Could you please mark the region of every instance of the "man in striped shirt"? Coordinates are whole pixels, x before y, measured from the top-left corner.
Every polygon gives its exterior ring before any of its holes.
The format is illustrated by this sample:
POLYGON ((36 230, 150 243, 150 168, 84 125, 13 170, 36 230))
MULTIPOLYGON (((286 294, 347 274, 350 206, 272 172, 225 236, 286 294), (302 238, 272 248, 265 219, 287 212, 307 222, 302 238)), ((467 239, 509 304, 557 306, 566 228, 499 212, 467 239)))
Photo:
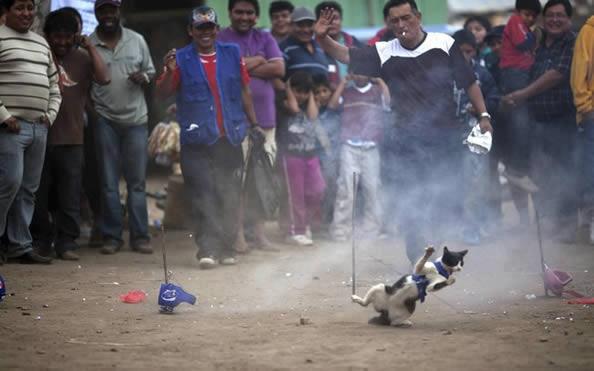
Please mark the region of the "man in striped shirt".
POLYGON ((29 228, 34 209, 34 196, 39 184, 44 158, 48 128, 57 116, 61 101, 58 73, 47 42, 40 36, 30 31, 35 13, 35 5, 33 0, 0 0, 1 6, 6 15, 6 23, 0 27, 0 207, 0 234, 6 230, 9 245, 2 248, 4 257, 18 259, 25 263, 50 263, 51 259, 40 256, 33 251, 31 234, 29 228))

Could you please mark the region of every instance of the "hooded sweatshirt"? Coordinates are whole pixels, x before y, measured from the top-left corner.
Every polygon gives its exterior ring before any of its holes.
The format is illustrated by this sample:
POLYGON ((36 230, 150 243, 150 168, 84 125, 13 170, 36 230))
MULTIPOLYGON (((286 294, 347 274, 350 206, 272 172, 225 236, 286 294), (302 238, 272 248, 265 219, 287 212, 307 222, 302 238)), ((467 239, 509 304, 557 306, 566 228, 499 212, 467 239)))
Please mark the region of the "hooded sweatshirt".
POLYGON ((582 122, 585 115, 594 111, 594 16, 591 16, 581 30, 576 41, 571 71, 571 85, 574 97, 574 101, 577 111, 577 120, 578 124, 582 122))

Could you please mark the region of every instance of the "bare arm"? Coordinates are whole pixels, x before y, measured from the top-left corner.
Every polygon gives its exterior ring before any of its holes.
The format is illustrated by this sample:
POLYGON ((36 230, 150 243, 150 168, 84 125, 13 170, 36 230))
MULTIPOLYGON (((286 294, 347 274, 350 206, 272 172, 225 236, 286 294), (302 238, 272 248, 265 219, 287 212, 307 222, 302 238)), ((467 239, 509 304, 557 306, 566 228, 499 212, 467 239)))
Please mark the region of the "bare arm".
POLYGON ((82 36, 80 45, 88 52, 91 59, 93 71, 93 78, 96 83, 100 85, 108 85, 111 81, 109 70, 107 66, 98 52, 96 48, 89 40, 87 36, 82 36))
POLYGON ((285 71, 285 67, 284 60, 280 59, 274 59, 260 65, 249 71, 250 76, 258 78, 265 80, 270 80, 284 77, 285 71))
POLYGON ((285 106, 292 114, 297 114, 301 111, 300 110, 297 100, 291 87, 290 78, 287 82, 285 106))
POLYGON ((251 73, 252 70, 266 63, 266 59, 262 56, 258 55, 258 56, 247 57, 243 57, 247 70, 251 73))
POLYGON ((390 105, 391 101, 391 95, 389 89, 387 85, 382 78, 375 78, 371 79, 371 81, 379 86, 381 90, 382 98, 382 107, 384 107, 384 109, 389 110, 390 105))
POLYGON ((323 9, 319 18, 313 27, 316 35, 316 39, 325 52, 335 59, 345 64, 349 64, 350 62, 349 51, 347 47, 333 40, 328 34, 329 27, 336 16, 332 9, 323 9))
POLYGON ((246 115, 251 126, 256 126, 258 122, 257 123, 257 119, 254 108, 251 93, 248 85, 244 85, 242 88, 242 102, 244 111, 246 115))
POLYGON ((346 79, 342 79, 333 94, 328 104, 328 108, 334 110, 338 109, 340 105, 340 99, 342 96, 348 80, 346 79))
MULTIPOLYGON (((471 103, 475 110, 475 112, 482 113, 487 112, 487 111, 483 96, 479 86, 476 80, 471 86, 466 89, 466 92, 469 98, 471 103)), ((488 131, 492 133, 493 129, 491 125, 490 120, 486 118, 481 118, 479 122, 480 127, 482 132, 484 133, 488 131)))
POLYGON ((555 69, 548 70, 536 80, 526 87, 511 93, 504 97, 504 99, 516 104, 526 100, 553 88, 560 84, 563 80, 563 75, 555 69))
POLYGON ((309 99, 308 97, 307 114, 308 118, 313 121, 317 119, 319 114, 319 110, 317 105, 315 101, 315 97, 313 92, 310 92, 309 99))

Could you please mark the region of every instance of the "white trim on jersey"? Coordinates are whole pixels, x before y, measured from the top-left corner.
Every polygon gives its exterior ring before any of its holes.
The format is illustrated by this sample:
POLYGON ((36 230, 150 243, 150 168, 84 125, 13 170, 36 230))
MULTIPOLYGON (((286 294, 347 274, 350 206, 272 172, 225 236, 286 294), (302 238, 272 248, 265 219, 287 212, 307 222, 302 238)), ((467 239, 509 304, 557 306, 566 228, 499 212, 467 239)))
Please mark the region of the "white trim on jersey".
POLYGON ((433 49, 442 49, 447 55, 455 40, 450 36, 443 33, 439 33, 429 32, 423 42, 415 50, 410 50, 403 47, 397 38, 387 42, 377 42, 375 46, 381 61, 382 67, 391 57, 411 58, 415 58, 433 49))

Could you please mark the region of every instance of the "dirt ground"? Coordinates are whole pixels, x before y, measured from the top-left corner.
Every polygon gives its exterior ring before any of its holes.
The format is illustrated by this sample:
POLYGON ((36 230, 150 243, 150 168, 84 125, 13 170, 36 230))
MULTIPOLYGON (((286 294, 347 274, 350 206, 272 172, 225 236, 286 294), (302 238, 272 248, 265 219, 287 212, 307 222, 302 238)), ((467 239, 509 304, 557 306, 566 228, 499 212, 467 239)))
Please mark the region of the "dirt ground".
MULTIPOLYGON (((50 266, 3 265, 0 269, 10 294, 0 305, 0 370, 25 369, 91 370, 98 369, 199 369, 228 370, 313 369, 325 370, 442 369, 484 370, 488 369, 591 370, 594 363, 594 319, 592 307, 568 304, 564 299, 543 297, 534 229, 513 231, 514 213, 507 207, 506 227, 497 237, 479 247, 470 248, 464 271, 458 275, 456 284, 428 297, 413 315, 413 328, 393 328, 367 324, 374 311, 351 303, 351 244, 320 241, 312 248, 293 247, 277 242, 282 252, 256 252, 240 257, 240 265, 207 271, 198 270, 193 242, 188 231, 171 231, 167 233, 168 258, 174 281, 199 297, 196 306, 180 305, 174 315, 159 314, 156 298, 163 275, 158 236, 153 241, 158 253, 148 257, 133 253, 126 248, 116 256, 102 256, 95 250, 83 247, 81 262, 56 261, 50 266), (120 303, 119 295, 137 289, 147 292, 148 300, 139 304, 120 303)), ((363 294, 369 286, 379 282, 392 282, 409 269, 401 240, 358 243, 357 293, 363 294)), ((585 245, 565 245, 545 239, 545 251, 550 265, 572 273, 574 280, 572 288, 594 297, 594 247, 585 245)), ((454 251, 464 247, 456 241, 446 241, 454 251)))

